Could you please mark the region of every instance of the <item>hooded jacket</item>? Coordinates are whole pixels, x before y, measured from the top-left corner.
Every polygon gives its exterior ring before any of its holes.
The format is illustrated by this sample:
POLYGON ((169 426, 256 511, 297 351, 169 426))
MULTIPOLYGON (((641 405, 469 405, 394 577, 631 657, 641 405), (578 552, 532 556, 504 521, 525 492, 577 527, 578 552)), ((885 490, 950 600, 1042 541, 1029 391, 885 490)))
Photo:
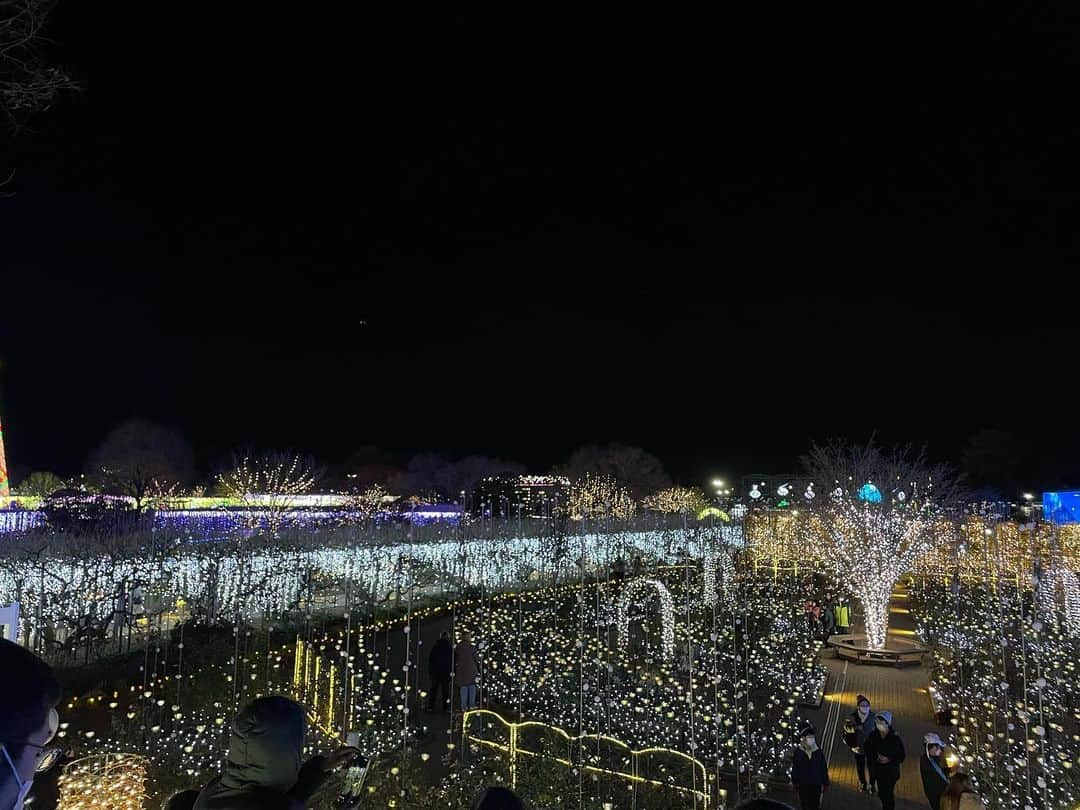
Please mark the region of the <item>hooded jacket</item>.
POLYGON ((867 737, 864 749, 872 772, 879 782, 898 781, 900 773, 900 765, 904 760, 906 756, 905 748, 901 739, 890 725, 889 733, 883 738, 876 728, 874 732, 867 737), (877 755, 883 755, 889 758, 889 762, 885 764, 877 763, 877 755))
POLYGON ((938 758, 936 765, 940 768, 941 774, 935 768, 928 754, 925 750, 920 758, 920 772, 925 794, 931 806, 935 810, 939 809, 940 799, 948 784, 948 767, 938 758))
POLYGON ((306 720, 303 708, 293 701, 283 697, 271 696, 252 701, 239 712, 233 723, 227 760, 222 775, 211 780, 198 795, 193 810, 304 810, 307 800, 320 786, 327 776, 323 771, 323 757, 316 757, 301 765, 301 757, 306 729, 306 720))

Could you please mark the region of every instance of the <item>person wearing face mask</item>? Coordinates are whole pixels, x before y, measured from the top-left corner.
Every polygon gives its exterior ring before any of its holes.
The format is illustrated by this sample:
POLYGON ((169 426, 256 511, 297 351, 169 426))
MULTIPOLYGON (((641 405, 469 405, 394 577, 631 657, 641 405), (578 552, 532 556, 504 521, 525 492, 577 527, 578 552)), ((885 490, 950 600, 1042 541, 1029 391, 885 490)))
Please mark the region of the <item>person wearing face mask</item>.
POLYGON ((878 794, 881 800, 883 810, 894 810, 895 804, 894 790, 900 775, 900 765, 904 760, 906 755, 903 743, 892 727, 893 720, 892 713, 888 711, 881 711, 875 717, 875 730, 866 738, 865 754, 872 773, 877 782, 878 794))
POLYGON ((873 794, 877 788, 872 768, 870 769, 868 782, 867 765, 865 750, 865 743, 867 738, 875 729, 875 720, 870 708, 870 702, 866 696, 859 694, 857 698, 857 708, 845 718, 843 740, 853 753, 861 792, 873 794))
POLYGON ((948 767, 942 760, 944 744, 938 735, 934 733, 927 733, 924 738, 924 751, 920 759, 920 770, 925 794, 928 800, 931 810, 939 810, 941 797, 949 783, 948 767))
POLYGON ((49 666, 29 651, 12 642, 0 638, 0 810, 22 810, 39 764, 46 755, 47 747, 57 732, 59 720, 55 706, 60 698, 60 686, 49 666))
POLYGON ((828 766, 824 755, 816 743, 816 732, 812 724, 800 729, 800 743, 793 754, 791 780, 799 797, 802 810, 819 810, 823 792, 827 790, 829 785, 828 766))

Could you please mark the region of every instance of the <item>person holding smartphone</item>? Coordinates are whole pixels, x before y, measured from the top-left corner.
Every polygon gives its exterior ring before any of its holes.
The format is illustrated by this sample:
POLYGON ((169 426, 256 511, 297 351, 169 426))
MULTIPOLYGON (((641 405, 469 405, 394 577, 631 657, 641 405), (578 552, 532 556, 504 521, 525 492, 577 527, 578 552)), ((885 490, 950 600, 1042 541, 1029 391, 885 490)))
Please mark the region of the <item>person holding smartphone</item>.
POLYGON ((243 707, 234 719, 226 764, 222 774, 209 782, 199 793, 192 810, 305 810, 308 801, 335 770, 358 759, 359 751, 354 747, 344 747, 329 755, 313 757, 302 764, 301 760, 307 728, 305 710, 293 700, 280 696, 257 698, 243 707))

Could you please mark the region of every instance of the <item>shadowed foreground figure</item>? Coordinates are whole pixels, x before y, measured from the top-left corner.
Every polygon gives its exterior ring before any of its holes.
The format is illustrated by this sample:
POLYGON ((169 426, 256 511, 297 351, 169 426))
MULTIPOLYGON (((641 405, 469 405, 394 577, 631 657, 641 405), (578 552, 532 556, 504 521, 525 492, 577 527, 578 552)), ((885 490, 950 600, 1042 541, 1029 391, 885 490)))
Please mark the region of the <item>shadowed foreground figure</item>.
POLYGON ((191 805, 186 804, 192 792, 172 797, 169 809, 192 807, 196 810, 304 810, 307 801, 321 786, 332 771, 356 756, 356 749, 344 748, 328 756, 316 756, 301 764, 301 757, 306 731, 306 719, 303 707, 291 700, 276 695, 257 699, 246 705, 233 721, 228 757, 223 773, 205 786, 191 805))
POLYGON ((515 793, 506 787, 498 786, 492 786, 487 788, 475 798, 471 806, 471 810, 526 810, 526 805, 515 793))
POLYGON ((60 697, 59 683, 48 665, 29 651, 12 642, 0 638, 0 810, 20 810, 31 788, 38 765, 57 731, 59 720, 55 707, 60 697))

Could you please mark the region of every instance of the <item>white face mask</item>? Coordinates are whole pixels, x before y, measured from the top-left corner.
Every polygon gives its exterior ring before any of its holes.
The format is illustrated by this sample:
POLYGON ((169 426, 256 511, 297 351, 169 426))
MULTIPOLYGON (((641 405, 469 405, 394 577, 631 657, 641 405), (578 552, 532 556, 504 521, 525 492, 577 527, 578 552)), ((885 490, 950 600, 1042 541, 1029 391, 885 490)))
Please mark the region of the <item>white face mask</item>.
POLYGON ((803 746, 808 750, 813 750, 816 746, 816 741, 814 736, 808 736, 803 738, 803 746))
POLYGON ((883 722, 877 722, 876 725, 878 731, 883 735, 887 733, 889 729, 888 724, 883 722))
POLYGON ((18 770, 11 758, 6 746, 0 743, 0 751, 3 755, 14 776, 16 784, 19 788, 19 792, 11 810, 23 810, 25 799, 31 789, 33 782, 32 778, 24 782, 21 779, 18 770))

